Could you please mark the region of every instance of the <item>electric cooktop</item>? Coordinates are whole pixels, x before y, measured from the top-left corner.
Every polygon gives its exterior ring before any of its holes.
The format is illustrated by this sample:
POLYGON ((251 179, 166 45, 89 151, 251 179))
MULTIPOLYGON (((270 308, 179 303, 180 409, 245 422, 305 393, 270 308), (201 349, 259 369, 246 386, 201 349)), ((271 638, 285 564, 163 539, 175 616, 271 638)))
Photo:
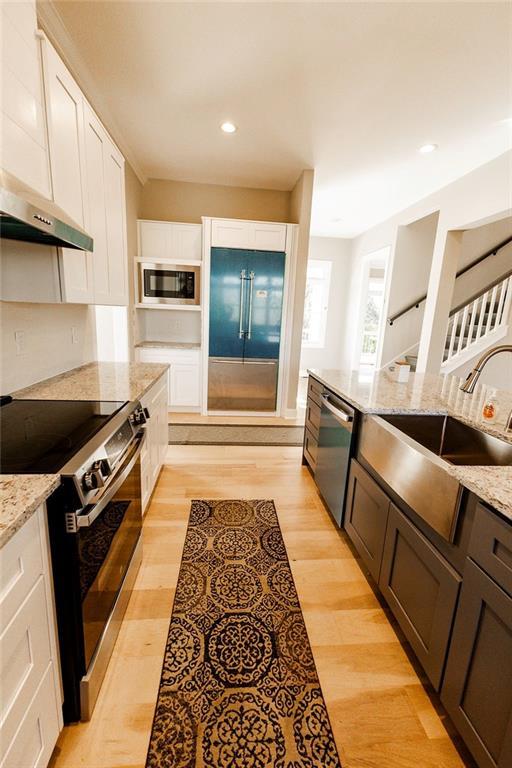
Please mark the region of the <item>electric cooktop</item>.
POLYGON ((116 413, 124 406, 124 402, 110 401, 20 400, 5 397, 1 399, 0 416, 0 474, 26 474, 57 473, 91 438, 116 413))

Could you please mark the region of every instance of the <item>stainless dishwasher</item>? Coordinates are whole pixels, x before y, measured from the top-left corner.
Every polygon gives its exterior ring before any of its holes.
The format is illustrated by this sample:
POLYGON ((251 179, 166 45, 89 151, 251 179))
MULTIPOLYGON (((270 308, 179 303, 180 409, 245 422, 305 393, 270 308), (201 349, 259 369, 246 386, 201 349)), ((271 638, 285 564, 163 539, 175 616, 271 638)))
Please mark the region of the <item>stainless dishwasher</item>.
POLYGON ((325 390, 321 396, 321 410, 317 462, 315 474, 315 481, 324 500, 332 515, 340 527, 342 525, 349 468, 354 443, 356 411, 340 398, 325 390))

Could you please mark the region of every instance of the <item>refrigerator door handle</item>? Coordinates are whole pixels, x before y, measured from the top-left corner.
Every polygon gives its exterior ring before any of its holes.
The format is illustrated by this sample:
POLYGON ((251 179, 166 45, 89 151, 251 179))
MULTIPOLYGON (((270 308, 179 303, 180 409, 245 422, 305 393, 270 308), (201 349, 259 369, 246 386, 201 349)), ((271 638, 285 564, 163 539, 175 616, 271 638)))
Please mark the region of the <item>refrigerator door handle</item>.
POLYGON ((239 324, 239 337, 241 340, 244 336, 243 322, 244 300, 244 286, 246 278, 246 269, 240 271, 240 296, 239 311, 240 315, 239 324))
POLYGON ((249 274, 250 287, 249 288, 250 293, 249 294, 249 305, 248 322, 247 339, 251 339, 252 323, 253 296, 253 288, 254 284, 255 272, 251 271, 249 274))

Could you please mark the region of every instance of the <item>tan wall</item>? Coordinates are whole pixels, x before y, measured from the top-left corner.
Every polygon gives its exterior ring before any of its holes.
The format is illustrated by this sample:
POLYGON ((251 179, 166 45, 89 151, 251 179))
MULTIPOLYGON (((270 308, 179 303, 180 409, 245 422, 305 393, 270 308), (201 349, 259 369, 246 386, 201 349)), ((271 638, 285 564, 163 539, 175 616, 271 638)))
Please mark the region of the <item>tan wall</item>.
POLYGON ((300 363, 305 291, 310 238, 310 227, 314 174, 314 170, 304 170, 291 193, 291 202, 290 206, 291 222, 299 224, 298 231, 297 258, 295 280, 294 303, 289 372, 287 405, 288 409, 294 409, 296 405, 300 363))
POLYGON ((201 217, 205 216, 286 222, 290 222, 290 205, 291 193, 287 191, 270 190, 155 179, 150 179, 143 188, 141 218, 194 223, 201 223, 201 217))

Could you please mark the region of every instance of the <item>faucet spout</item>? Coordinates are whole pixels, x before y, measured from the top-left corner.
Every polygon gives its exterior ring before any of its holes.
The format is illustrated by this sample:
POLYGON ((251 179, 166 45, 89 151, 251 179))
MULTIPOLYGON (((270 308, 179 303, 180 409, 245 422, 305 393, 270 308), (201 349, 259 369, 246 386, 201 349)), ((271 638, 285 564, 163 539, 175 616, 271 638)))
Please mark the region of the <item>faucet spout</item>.
POLYGON ((474 389, 482 371, 489 360, 496 355, 502 352, 508 352, 512 353, 512 345, 500 345, 490 349, 482 355, 475 367, 471 370, 466 379, 460 387, 460 390, 467 393, 472 393, 474 389))

